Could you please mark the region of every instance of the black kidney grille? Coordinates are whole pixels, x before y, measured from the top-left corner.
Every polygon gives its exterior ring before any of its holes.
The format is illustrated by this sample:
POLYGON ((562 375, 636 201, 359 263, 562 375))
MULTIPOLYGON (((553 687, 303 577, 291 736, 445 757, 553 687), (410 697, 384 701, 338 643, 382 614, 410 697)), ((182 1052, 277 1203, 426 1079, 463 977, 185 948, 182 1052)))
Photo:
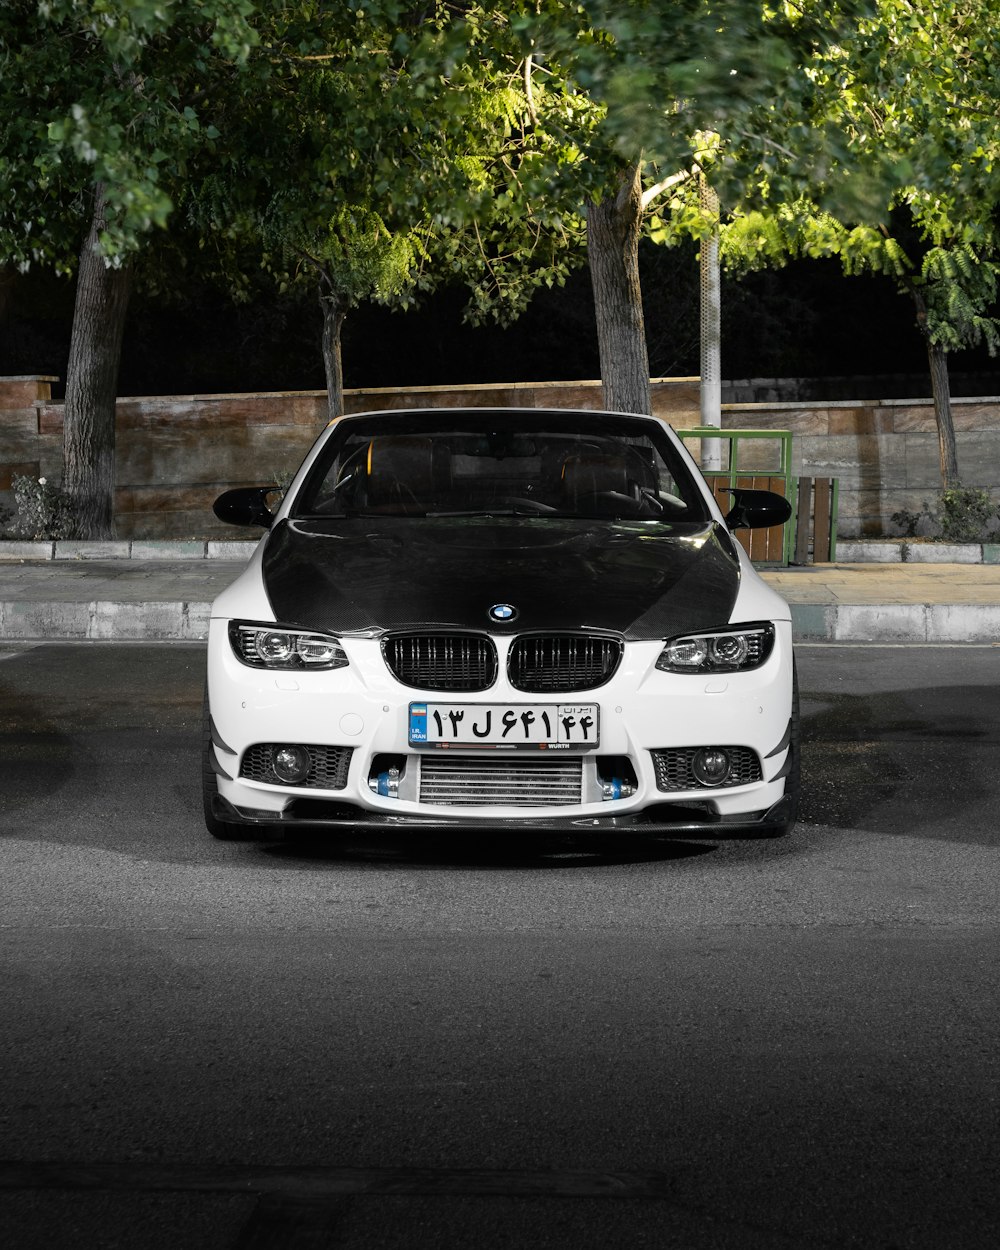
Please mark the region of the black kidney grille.
POLYGON ((495 683, 497 672, 497 654, 493 642, 483 635, 413 635, 392 637, 383 643, 383 653, 390 671, 404 685, 427 690, 472 692, 486 690, 495 683))
POLYGON ((526 692, 572 692, 588 690, 604 684, 612 677, 620 662, 623 648, 619 640, 583 635, 525 635, 514 640, 508 658, 508 676, 512 686, 526 692))
MULTIPOLYGON (((706 790, 697 779, 692 768, 692 762, 700 747, 653 750, 652 755, 658 790, 666 791, 706 790)), ((762 772, 759 757, 752 749, 735 746, 723 746, 723 750, 729 755, 731 763, 730 775, 718 789, 753 783, 762 780, 762 772)))
MULTIPOLYGON (((345 788, 353 748, 317 745, 306 745, 311 761, 307 777, 296 785, 305 788, 337 790, 345 788)), ((254 744, 245 751, 241 764, 240 777, 268 784, 283 784, 273 771, 272 762, 272 751, 283 744, 254 744)))

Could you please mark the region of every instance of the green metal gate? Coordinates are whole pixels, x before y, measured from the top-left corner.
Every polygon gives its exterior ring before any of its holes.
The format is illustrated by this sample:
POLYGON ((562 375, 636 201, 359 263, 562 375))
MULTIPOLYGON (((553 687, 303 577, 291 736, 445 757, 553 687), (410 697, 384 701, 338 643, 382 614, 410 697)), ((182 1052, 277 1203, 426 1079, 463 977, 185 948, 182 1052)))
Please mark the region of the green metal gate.
MULTIPOLYGON (((797 501, 797 480, 792 473, 792 432, 782 430, 720 429, 713 427, 698 427, 690 429, 676 429, 677 435, 686 442, 700 443, 707 439, 718 440, 724 466, 719 470, 702 471, 723 511, 728 513, 731 497, 728 492, 735 487, 769 490, 786 497, 792 509, 792 517, 786 525, 763 530, 738 530, 735 535, 756 564, 782 566, 789 564, 795 553, 797 501)), ((700 447, 689 448, 696 460, 700 460, 700 447)))

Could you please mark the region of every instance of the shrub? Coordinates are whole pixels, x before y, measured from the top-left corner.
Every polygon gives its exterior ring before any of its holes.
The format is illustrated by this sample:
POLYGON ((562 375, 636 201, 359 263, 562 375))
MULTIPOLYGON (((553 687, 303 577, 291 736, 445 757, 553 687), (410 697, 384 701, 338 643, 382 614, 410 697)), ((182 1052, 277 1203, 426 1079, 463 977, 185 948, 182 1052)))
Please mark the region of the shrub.
POLYGON ((998 509, 987 491, 979 488, 963 487, 959 484, 943 491, 940 497, 939 521, 943 540, 950 542, 979 542, 989 537, 990 525, 998 519, 998 509))
POLYGON ((933 525, 935 518, 928 504, 925 501, 919 512, 908 509, 901 509, 893 513, 891 517, 892 522, 899 530, 902 537, 907 538, 917 537, 922 522, 926 521, 933 525))
POLYGON ((16 537, 34 540, 56 540, 72 537, 75 529, 75 521, 71 500, 63 491, 42 477, 36 479, 15 474, 13 478, 13 488, 17 509, 11 528, 16 537))

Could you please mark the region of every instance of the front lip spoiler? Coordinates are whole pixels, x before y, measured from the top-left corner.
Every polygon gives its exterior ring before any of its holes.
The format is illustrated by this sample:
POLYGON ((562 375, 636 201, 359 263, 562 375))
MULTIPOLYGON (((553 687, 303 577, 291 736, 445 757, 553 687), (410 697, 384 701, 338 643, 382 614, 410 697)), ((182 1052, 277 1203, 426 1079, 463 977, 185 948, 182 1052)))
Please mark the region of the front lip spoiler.
POLYGON ((251 814, 236 807, 220 796, 213 798, 213 812, 220 821, 243 827, 250 835, 254 828, 285 833, 317 831, 405 831, 447 834, 494 830, 508 832, 577 834, 581 835, 618 834, 725 840, 731 838, 764 838, 782 836, 787 830, 791 800, 787 795, 765 811, 729 819, 705 811, 704 818, 694 818, 690 807, 680 808, 686 818, 662 819, 663 809, 673 805, 661 804, 630 815, 599 817, 530 817, 502 820, 474 820, 387 814, 341 802, 322 803, 330 810, 327 815, 312 808, 304 815, 279 813, 251 814))

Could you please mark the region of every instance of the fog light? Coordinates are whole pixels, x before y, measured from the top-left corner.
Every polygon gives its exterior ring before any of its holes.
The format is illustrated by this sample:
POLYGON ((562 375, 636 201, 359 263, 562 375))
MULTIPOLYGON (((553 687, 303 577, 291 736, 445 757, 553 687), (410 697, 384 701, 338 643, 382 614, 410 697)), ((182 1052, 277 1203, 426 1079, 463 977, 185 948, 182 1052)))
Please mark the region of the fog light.
POLYGON ((311 758, 307 748, 296 745, 285 745, 272 749, 271 760, 273 770, 278 779, 287 784, 297 784, 305 781, 311 766, 311 758))
POLYGON ((701 748, 692 759, 692 770, 697 781, 702 785, 709 787, 714 787, 723 784, 730 775, 730 759, 728 754, 723 748, 701 748))

